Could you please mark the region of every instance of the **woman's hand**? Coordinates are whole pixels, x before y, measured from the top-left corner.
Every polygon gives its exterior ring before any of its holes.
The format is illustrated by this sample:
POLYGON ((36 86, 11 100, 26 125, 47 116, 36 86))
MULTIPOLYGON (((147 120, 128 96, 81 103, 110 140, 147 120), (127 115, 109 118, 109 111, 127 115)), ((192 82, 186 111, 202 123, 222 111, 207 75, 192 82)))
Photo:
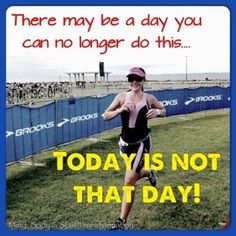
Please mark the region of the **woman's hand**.
POLYGON ((149 109, 147 113, 146 112, 146 117, 149 119, 155 118, 159 116, 161 114, 160 109, 149 109))
POLYGON ((129 112, 133 110, 134 108, 134 104, 130 102, 127 102, 125 103, 118 109, 120 114, 122 112, 124 111, 129 112))

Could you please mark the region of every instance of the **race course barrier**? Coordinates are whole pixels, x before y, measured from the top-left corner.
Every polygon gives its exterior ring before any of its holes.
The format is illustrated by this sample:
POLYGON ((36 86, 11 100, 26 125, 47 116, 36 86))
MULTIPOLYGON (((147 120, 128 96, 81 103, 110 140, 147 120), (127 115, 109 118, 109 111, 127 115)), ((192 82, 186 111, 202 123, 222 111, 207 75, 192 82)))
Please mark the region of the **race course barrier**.
MULTIPOLYGON (((72 98, 60 100, 51 103, 37 108, 32 108, 18 105, 10 107, 6 109, 6 163, 15 162, 37 153, 43 150, 51 148, 61 144, 88 137, 106 130, 112 129, 121 126, 120 118, 118 117, 110 121, 104 121, 101 115, 116 96, 116 93, 102 97, 94 97, 72 98)), ((147 91, 152 94, 165 106, 168 116, 184 114, 214 109, 230 108, 230 87, 225 88, 217 87, 200 87, 202 88, 190 89, 147 91)))

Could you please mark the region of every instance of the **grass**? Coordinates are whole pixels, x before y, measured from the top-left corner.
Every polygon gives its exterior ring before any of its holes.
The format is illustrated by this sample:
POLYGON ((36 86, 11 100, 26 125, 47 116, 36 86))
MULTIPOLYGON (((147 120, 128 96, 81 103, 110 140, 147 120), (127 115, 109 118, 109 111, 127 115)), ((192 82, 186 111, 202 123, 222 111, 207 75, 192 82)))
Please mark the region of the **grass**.
MULTIPOLYGON (((147 204, 142 203, 142 185, 148 185, 146 180, 140 180, 137 185, 135 201, 128 222, 131 229, 156 229, 160 230, 181 229, 193 230, 198 229, 220 229, 219 222, 224 221, 230 218, 230 162, 229 143, 230 139, 229 112, 224 110, 205 113, 198 113, 187 116, 151 120, 153 151, 163 153, 164 169, 158 172, 159 181, 157 187, 160 195, 165 185, 171 185, 177 200, 176 204, 167 201, 162 204, 158 202, 147 204), (199 172, 192 170, 185 171, 180 169, 176 171, 171 171, 171 153, 177 153, 181 154, 186 153, 193 154, 199 152, 206 154, 213 152, 221 154, 217 171, 212 171, 209 164, 205 170, 199 172), (201 183, 201 201, 198 205, 193 202, 193 194, 191 194, 188 203, 182 203, 180 195, 177 190, 178 185, 191 185, 196 182, 201 183)), ((35 162, 42 162, 47 165, 43 167, 26 166, 17 163, 7 167, 7 225, 12 229, 43 229, 52 230, 57 229, 62 230, 67 229, 71 230, 84 229, 108 229, 119 215, 120 209, 120 204, 114 202, 110 203, 87 203, 77 204, 76 199, 76 193, 72 187, 76 185, 102 185, 106 191, 110 185, 116 185, 121 193, 124 175, 124 162, 119 158, 118 141, 119 128, 102 134, 100 138, 106 141, 95 142, 87 140, 82 140, 53 150, 64 150, 70 153, 77 152, 84 154, 88 152, 97 152, 104 160, 109 152, 114 152, 118 158, 121 171, 110 170, 106 172, 101 170, 91 171, 82 170, 77 172, 71 171, 66 165, 63 171, 56 171, 56 158, 52 156, 52 150, 41 153, 34 156, 35 162)))

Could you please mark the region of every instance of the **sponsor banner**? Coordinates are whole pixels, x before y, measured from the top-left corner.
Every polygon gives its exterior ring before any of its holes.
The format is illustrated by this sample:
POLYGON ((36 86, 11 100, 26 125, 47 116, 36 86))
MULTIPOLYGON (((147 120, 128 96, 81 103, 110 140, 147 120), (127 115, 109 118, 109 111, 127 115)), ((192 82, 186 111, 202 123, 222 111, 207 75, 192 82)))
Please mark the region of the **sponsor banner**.
POLYGON ((7 108, 6 113, 6 151, 7 162, 16 161, 25 157, 32 155, 50 147, 54 147, 54 128, 53 130, 55 120, 54 103, 52 103, 41 107, 36 108, 32 108, 21 106, 16 106, 9 108, 7 108))
MULTIPOLYGON (((78 139, 85 138, 100 132, 121 126, 120 116, 110 121, 103 121, 102 114, 112 101, 116 95, 112 94, 104 97, 87 97, 75 99, 75 98, 60 100, 38 108, 32 108, 21 106, 14 106, 6 109, 6 141, 7 163, 16 161, 57 145, 72 141, 78 139)), ((209 87, 211 88, 184 89, 151 91, 147 92, 154 95, 162 104, 166 109, 168 116, 183 114, 212 109, 226 108, 230 107, 230 88, 209 87)))
POLYGON ((184 107, 182 105, 184 101, 185 97, 185 93, 184 89, 180 89, 176 90, 169 90, 151 91, 151 92, 162 104, 165 107, 166 111, 166 116, 170 116, 174 115, 183 114, 185 113, 184 107))
POLYGON ((187 90, 185 100, 183 106, 185 106, 185 113, 190 113, 200 111, 215 109, 225 108, 230 107, 230 98, 229 100, 230 94, 230 88, 211 87, 211 88, 203 87, 205 88, 189 89, 187 90))

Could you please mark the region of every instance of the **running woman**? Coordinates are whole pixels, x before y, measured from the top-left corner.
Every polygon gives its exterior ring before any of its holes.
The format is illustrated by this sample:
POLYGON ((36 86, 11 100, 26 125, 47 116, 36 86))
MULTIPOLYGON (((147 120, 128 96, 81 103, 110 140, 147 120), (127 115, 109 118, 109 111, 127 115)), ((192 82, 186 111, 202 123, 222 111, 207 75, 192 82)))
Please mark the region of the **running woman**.
MULTIPOLYGON (((150 130, 148 127, 148 119, 159 117, 165 117, 166 111, 162 104, 152 95, 144 92, 143 86, 146 79, 146 74, 143 68, 136 67, 131 69, 127 76, 130 87, 129 91, 118 94, 103 114, 104 120, 110 120, 121 114, 122 128, 119 144, 121 152, 130 156, 131 153, 137 153, 132 163, 132 169, 126 171, 124 184, 128 186, 135 186, 138 180, 147 177, 152 186, 156 186, 157 177, 155 173, 152 169, 146 170, 143 168, 144 164, 143 153, 149 153, 151 145, 150 134, 150 130)), ((122 200, 120 216, 111 230, 124 230, 134 199, 135 191, 132 191, 131 203, 126 203, 126 197, 124 192, 122 200)))

